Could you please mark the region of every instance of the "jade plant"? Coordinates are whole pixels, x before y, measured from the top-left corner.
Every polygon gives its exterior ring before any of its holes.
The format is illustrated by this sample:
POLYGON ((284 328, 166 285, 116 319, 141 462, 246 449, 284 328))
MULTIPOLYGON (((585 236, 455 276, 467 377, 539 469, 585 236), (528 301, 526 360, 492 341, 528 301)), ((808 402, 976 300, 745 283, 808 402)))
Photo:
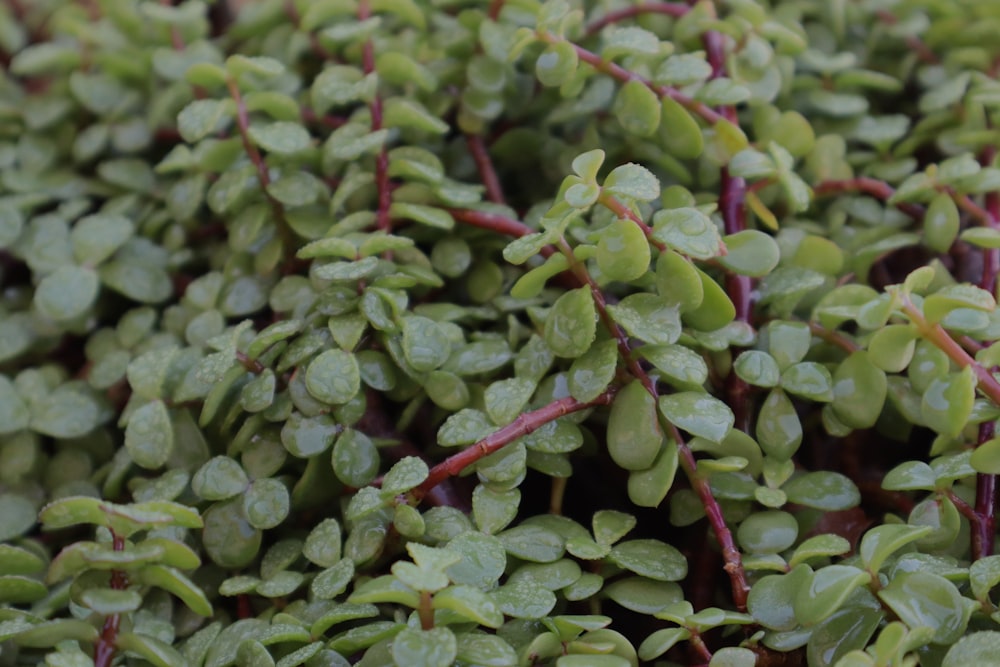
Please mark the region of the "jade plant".
POLYGON ((0 20, 0 665, 210 667, 476 667, 778 666, 853 667, 997 665, 1000 648, 1000 573, 996 524, 1000 405, 1000 40, 1000 4, 978 0, 264 0, 230 4, 197 0, 3 0, 0 20))

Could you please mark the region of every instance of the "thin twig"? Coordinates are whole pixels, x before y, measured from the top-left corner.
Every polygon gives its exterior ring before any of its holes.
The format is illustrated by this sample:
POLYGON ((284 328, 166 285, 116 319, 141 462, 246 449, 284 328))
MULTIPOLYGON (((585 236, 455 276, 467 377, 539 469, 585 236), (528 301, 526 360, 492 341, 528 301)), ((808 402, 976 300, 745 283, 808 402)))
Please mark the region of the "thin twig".
POLYGON ((486 189, 487 198, 494 203, 504 204, 506 200, 503 193, 499 177, 494 167, 487 148, 481 136, 476 134, 465 134, 467 146, 486 189))
MULTIPOLYGON (((670 86, 659 85, 619 65, 603 59, 596 54, 574 43, 569 43, 576 52, 579 60, 585 62, 598 71, 606 74, 623 83, 634 81, 640 82, 661 97, 669 97, 677 102, 686 109, 697 115, 710 124, 714 125, 725 118, 720 114, 707 105, 689 96, 670 86)), ((565 40, 550 33, 541 33, 538 38, 549 44, 555 44, 565 40)))
POLYGON ((667 248, 666 244, 654 238, 654 230, 627 206, 612 195, 603 192, 599 197, 598 202, 616 214, 619 218, 631 220, 641 229, 651 245, 652 245, 663 253, 667 248))
POLYGON ((600 405, 606 405, 611 402, 616 392, 615 387, 610 387, 593 401, 581 402, 571 397, 556 400, 539 409, 521 414, 512 422, 458 453, 446 459, 432 468, 424 482, 410 493, 418 501, 432 489, 446 479, 459 475, 467 468, 486 456, 495 452, 519 438, 529 434, 548 423, 566 415, 600 405))
MULTIPOLYGON (((94 663, 96 667, 111 667, 116 655, 117 650, 116 643, 120 627, 121 618, 119 614, 111 614, 105 619, 100 636, 95 647, 94 663)), ((110 572, 110 589, 115 590, 126 590, 128 586, 128 580, 125 571, 115 569, 110 572)), ((121 552, 125 550, 125 538, 112 531, 112 549, 116 552, 121 552)))
POLYGON ((271 182, 267 165, 256 145, 251 140, 249 134, 249 116, 247 108, 235 78, 227 77, 227 87, 237 107, 237 124, 245 152, 256 170, 258 179, 265 197, 268 199, 275 217, 275 222, 287 257, 293 257, 295 250, 294 235, 287 221, 283 205, 268 192, 268 187, 271 182))
MULTIPOLYGON (((389 162, 387 149, 383 143, 376 158, 375 165, 375 183, 377 195, 376 225, 379 230, 387 232, 391 231, 392 225, 389 210, 391 203, 391 190, 389 182, 388 170, 389 162)), ((369 105, 371 120, 371 132, 377 132, 383 128, 383 102, 377 91, 369 105)), ((375 66, 374 43, 370 36, 364 43, 362 51, 362 65, 365 75, 375 72, 375 66)), ((363 21, 371 17, 371 8, 369 0, 360 0, 358 7, 358 20, 363 21)))
MULTIPOLYGON (((818 197, 825 195, 859 192, 871 195, 883 201, 888 201, 896 191, 884 181, 868 177, 857 177, 849 179, 823 181, 813 187, 814 195, 818 197)), ((910 217, 918 221, 922 221, 924 216, 924 207, 908 203, 899 203, 894 206, 910 217)))
POLYGON ((681 3, 665 2, 644 2, 621 9, 610 12, 587 25, 585 32, 585 37, 593 36, 607 26, 631 18, 650 13, 662 14, 678 18, 684 15, 689 11, 689 7, 681 3))
POLYGON ((836 331, 831 330, 826 328, 814 321, 810 321, 808 325, 812 334, 824 341, 840 348, 849 354, 860 350, 863 348, 852 340, 836 331))

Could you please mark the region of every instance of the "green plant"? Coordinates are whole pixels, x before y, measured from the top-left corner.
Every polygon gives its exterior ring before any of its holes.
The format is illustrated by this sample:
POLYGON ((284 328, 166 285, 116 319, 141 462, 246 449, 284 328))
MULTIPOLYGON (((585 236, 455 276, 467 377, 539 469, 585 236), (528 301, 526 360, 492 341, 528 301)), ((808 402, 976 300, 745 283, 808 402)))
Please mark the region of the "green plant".
POLYGON ((615 0, 259 0, 235 9, 196 0, 4 0, 0 15, 0 665, 106 666, 501 666, 614 667, 643 664, 865 666, 995 664, 1000 641, 995 513, 1000 455, 1000 311, 995 304, 1000 255, 1000 43, 1000 4, 973 0, 702 0, 693 4, 615 0))

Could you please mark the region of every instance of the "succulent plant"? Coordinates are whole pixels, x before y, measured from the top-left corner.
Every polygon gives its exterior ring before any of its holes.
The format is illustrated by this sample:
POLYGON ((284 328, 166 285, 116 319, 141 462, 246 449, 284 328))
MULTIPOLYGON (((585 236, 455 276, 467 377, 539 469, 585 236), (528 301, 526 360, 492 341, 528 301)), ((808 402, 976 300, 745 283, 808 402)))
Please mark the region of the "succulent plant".
POLYGON ((1000 254, 1000 4, 973 0, 703 0, 692 2, 605 0, 252 0, 235 7, 197 0, 4 0, 0 15, 0 666, 319 667, 790 665, 853 667, 994 665, 1000 645, 996 509, 1000 453, 1000 314, 996 301, 1000 254))

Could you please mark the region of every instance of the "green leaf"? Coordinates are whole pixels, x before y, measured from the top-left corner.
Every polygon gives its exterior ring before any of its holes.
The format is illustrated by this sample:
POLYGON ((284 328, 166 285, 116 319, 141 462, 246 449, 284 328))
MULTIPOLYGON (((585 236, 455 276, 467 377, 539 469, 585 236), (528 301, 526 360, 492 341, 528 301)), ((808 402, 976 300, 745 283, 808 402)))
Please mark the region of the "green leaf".
POLYGON ((382 488, 383 492, 398 495, 416 487, 427 478, 429 471, 426 463, 420 458, 410 456, 400 459, 383 477, 382 488))
POLYGON ((651 467, 647 469, 632 471, 629 475, 627 490, 629 498, 633 503, 641 507, 658 507, 672 487, 679 461, 678 450, 675 442, 668 441, 651 467))
POLYGON ((549 87, 556 87, 571 79, 577 69, 578 63, 578 57, 573 45, 565 41, 560 41, 548 46, 538 57, 535 63, 535 74, 542 85, 549 87))
POLYGON ((675 343, 681 335, 680 314, 677 307, 667 299, 647 292, 639 292, 628 296, 615 305, 608 306, 607 310, 615 321, 623 327, 628 334, 650 344, 663 345, 675 343))
POLYGON ((838 419, 846 425, 853 428, 870 428, 881 413, 887 392, 887 383, 885 373, 871 362, 868 351, 859 351, 853 353, 838 366, 833 376, 834 383, 832 408, 838 419))
POLYGON ((950 194, 940 193, 932 199, 924 216, 924 244, 933 250, 943 253, 947 252, 957 237, 960 227, 959 211, 950 194))
POLYGON ((75 224, 70 234, 74 256, 81 264, 93 268, 110 257, 133 236, 135 230, 132 222, 123 216, 112 214, 96 214, 84 217, 75 224))
POLYGON ((228 457, 218 456, 211 459, 199 468, 193 477, 191 482, 192 490, 201 498, 207 500, 224 500, 243 492, 247 487, 249 481, 245 472, 238 462, 228 457))
POLYGON ((129 417, 125 432, 125 447, 133 461, 142 468, 155 469, 164 465, 171 455, 174 445, 173 426, 168 409, 162 400, 154 400, 135 410, 129 417))
POLYGON ((691 434, 702 437, 709 441, 718 443, 728 434, 734 423, 733 413, 725 403, 707 394, 696 392, 679 392, 659 398, 659 409, 670 422, 691 434))
POLYGON ((818 471, 796 476, 781 487, 786 494, 789 502, 831 512, 845 510, 858 505, 861 499, 859 490, 850 479, 838 473, 826 471, 818 471))
POLYGON ((633 380, 618 392, 613 401, 608 419, 607 434, 608 453, 616 464, 627 470, 645 470, 652 466, 661 448, 664 436, 657 417, 656 402, 639 380, 633 380))
POLYGON ((540 619, 549 614, 556 604, 557 600, 556 595, 547 589, 532 582, 522 580, 506 584, 494 590, 490 594, 504 615, 515 618, 526 619, 540 619))
POLYGON ((643 276, 649 268, 650 258, 650 247, 643 232, 636 223, 630 220, 618 219, 602 230, 598 243, 595 259, 601 271, 608 279, 625 282, 635 280, 643 276))
POLYGON ((960 371, 934 379, 924 393, 921 402, 921 412, 927 426, 947 437, 956 437, 968 423, 974 404, 977 381, 971 365, 960 371))
POLYGON ((660 123, 661 117, 660 103, 658 95, 642 82, 635 80, 631 80, 622 85, 615 99, 612 110, 622 127, 627 133, 642 137, 649 137, 655 133, 660 123))
MULTIPOLYGON (((34 526, 38 517, 35 505, 23 496, 7 493, 0 495, 0 540, 5 541, 11 540, 21 536, 34 526)), ((39 520, 45 521, 44 516, 39 520)))
POLYGON ((799 623, 807 626, 814 625, 829 617, 840 608, 856 589, 868 583, 871 579, 871 574, 852 566, 844 565, 830 565, 821 568, 811 575, 808 581, 796 594, 793 604, 796 618, 799 623))
POLYGON ((311 137, 307 130, 297 123, 286 121, 278 121, 267 124, 253 123, 248 130, 248 135, 255 144, 266 151, 279 155, 292 155, 303 151, 310 147, 312 143, 311 137))
POLYGON ((680 159, 694 159, 700 156, 704 149, 704 138, 701 127, 688 111, 679 103, 668 96, 664 96, 659 99, 660 111, 659 134, 658 138, 668 153, 680 159))
POLYGON ((243 509, 249 523, 254 527, 260 529, 267 529, 276 527, 286 519, 290 511, 290 497, 288 489, 282 481, 272 478, 262 478, 251 481, 243 498, 243 509))
POLYGON ((583 287, 565 292, 554 304, 545 321, 544 334, 545 341, 557 356, 565 358, 576 358, 585 353, 590 347, 596 335, 597 316, 594 304, 589 288, 583 287))
POLYGON ((424 317, 417 316, 403 317, 402 324, 403 337, 402 341, 403 351, 407 361, 413 369, 419 372, 431 371, 443 365, 448 359, 452 350, 451 342, 446 333, 435 321, 424 317))
POLYGON ((345 484, 358 488, 362 487, 370 483, 377 474, 380 463, 380 457, 377 449, 369 437, 360 431, 353 429, 346 429, 337 439, 333 449, 332 458, 332 464, 334 472, 338 479, 345 484))
POLYGON ((323 352, 310 363, 306 372, 305 383, 310 394, 318 400, 331 404, 343 404, 348 402, 360 391, 361 385, 360 369, 354 355, 343 350, 334 349, 323 352))
POLYGON ((498 636, 480 633, 461 633, 457 638, 458 647, 457 652, 457 659, 463 663, 479 665, 486 667, 508 667, 517 663, 517 655, 513 647, 506 641, 498 636))
POLYGON ((970 633, 953 644, 943 658, 942 667, 964 667, 968 665, 978 665, 982 667, 995 667, 1000 664, 1000 660, 997 656, 1000 649, 1000 632, 989 630, 970 633))
POLYGON ((326 416, 307 418, 298 413, 294 413, 288 418, 281 431, 281 441, 285 448, 293 455, 300 458, 308 458, 319 454, 328 449, 341 429, 333 420, 326 416))
POLYGON ((236 498, 210 506, 203 516, 205 527, 202 538, 206 553, 212 561, 223 568, 232 569, 241 568, 248 564, 257 556, 262 540, 262 533, 249 524, 244 516, 240 499, 236 498))
POLYGON ((192 101, 182 109, 177 118, 178 130, 182 138, 189 143, 194 143, 219 130, 223 129, 225 121, 235 110, 231 100, 218 100, 204 99, 192 101))
POLYGON ((609 194, 622 197, 629 200, 642 201, 651 201, 660 196, 660 184, 656 177, 646 168, 634 163, 627 163, 612 170, 605 179, 603 185, 603 191, 609 194))
POLYGON ((964 634, 974 603, 962 597, 954 584, 939 575, 923 572, 910 572, 897 575, 878 594, 879 598, 905 623, 911 628, 924 626, 934 629, 932 642, 940 644, 952 644, 964 634))
POLYGON ((565 539, 553 532, 543 527, 531 524, 518 526, 506 530, 498 535, 506 551, 520 559, 533 562, 546 563, 555 561, 562 557, 565 552, 565 539))
POLYGON ((128 632, 118 634, 115 640, 115 644, 119 649, 137 654, 156 667, 175 667, 186 663, 182 655, 169 644, 155 637, 128 632))
POLYGON ((493 534, 505 528, 516 517, 521 497, 520 491, 516 489, 502 491, 494 490, 487 486, 480 484, 473 490, 472 501, 473 518, 480 530, 487 534, 493 534))
POLYGON ((208 617, 212 615, 212 606, 202 590, 185 576, 175 569, 158 565, 149 565, 142 568, 139 572, 140 579, 145 585, 156 586, 169 592, 181 599, 193 612, 201 616, 208 617))
POLYGON ((651 661, 667 652, 680 641, 685 641, 691 637, 691 632, 685 628, 678 628, 667 628, 655 631, 641 643, 638 649, 638 654, 639 658, 645 661, 651 661))
POLYGON ((727 249, 727 254, 718 257, 718 262, 727 269, 735 273, 755 277, 761 277, 771 272, 777 265, 780 258, 780 253, 778 245, 772 237, 757 230, 745 230, 725 236, 722 241, 727 249))
POLYGON ((502 625, 504 620, 503 615, 494 601, 478 588, 465 585, 454 585, 439 591, 434 594, 432 605, 433 609, 446 609, 457 613, 481 625, 492 628, 498 628, 502 625))
POLYGON ((73 266, 63 266, 43 278, 35 291, 34 302, 39 312, 44 316, 56 321, 64 321, 74 319, 86 313, 95 301, 99 291, 99 281, 96 273, 88 268, 73 266))
POLYGON ((742 547, 751 553, 767 553, 778 554, 793 545, 798 536, 798 525, 793 516, 787 512, 779 511, 765 511, 752 514, 741 523, 737 532, 737 537, 742 547))
POLYGON ((487 413, 495 424, 502 426, 514 421, 524 410, 536 388, 535 382, 522 378, 512 378, 492 383, 486 390, 484 397, 487 413))
POLYGON ((613 547, 608 557, 611 562, 637 574, 658 581, 681 581, 687 574, 687 562, 682 554, 672 546, 657 540, 643 539, 623 542, 613 547))
POLYGON ((571 395, 579 401, 588 402, 595 399, 606 390, 613 379, 617 368, 618 354, 616 341, 608 340, 594 344, 585 354, 573 361, 568 374, 568 386, 571 395))
POLYGON ((858 555, 868 571, 872 573, 877 573, 888 558, 899 549, 928 535, 932 531, 929 526, 918 527, 902 524, 885 524, 871 529, 864 536, 858 548, 858 555))
POLYGON ((734 363, 734 369, 738 376, 749 384, 764 387, 775 387, 780 380, 780 373, 777 363, 772 356, 763 351, 749 350, 741 353, 734 363))
POLYGON ((712 220, 696 208, 678 208, 657 211, 653 216, 654 238, 680 253, 696 259, 706 260, 718 256, 723 248, 721 236, 712 220))

